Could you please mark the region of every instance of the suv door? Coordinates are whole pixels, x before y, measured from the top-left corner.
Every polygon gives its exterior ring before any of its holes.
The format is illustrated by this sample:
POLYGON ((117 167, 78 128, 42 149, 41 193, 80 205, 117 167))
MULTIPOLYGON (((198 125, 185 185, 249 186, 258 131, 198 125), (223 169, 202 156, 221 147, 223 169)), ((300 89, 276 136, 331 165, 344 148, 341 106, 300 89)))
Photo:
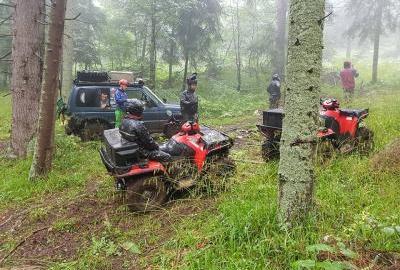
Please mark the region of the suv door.
POLYGON ((158 101, 153 99, 150 95, 146 93, 143 88, 134 88, 132 89, 128 88, 127 91, 128 97, 131 99, 136 99, 140 100, 144 103, 145 107, 143 115, 143 120, 146 126, 151 133, 159 132, 163 132, 163 122, 160 118, 160 110, 159 106, 158 101))

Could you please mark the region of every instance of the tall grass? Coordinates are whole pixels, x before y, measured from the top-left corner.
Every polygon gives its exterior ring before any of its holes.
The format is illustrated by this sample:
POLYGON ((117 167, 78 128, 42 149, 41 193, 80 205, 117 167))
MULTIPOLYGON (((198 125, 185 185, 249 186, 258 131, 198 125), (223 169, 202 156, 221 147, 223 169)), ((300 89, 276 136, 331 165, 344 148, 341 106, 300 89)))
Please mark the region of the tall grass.
MULTIPOLYGON (((165 249, 158 262, 167 269, 175 259, 176 249, 187 254, 180 267, 187 269, 294 269, 293 263, 299 260, 317 260, 315 254, 306 248, 311 245, 322 243, 324 238, 329 235, 342 242, 362 256, 363 250, 396 252, 400 252, 400 233, 390 233, 395 226, 400 226, 400 196, 397 188, 400 183, 399 173, 386 173, 376 172, 370 169, 370 158, 354 155, 340 156, 317 168, 316 199, 315 210, 303 225, 289 232, 282 229, 277 220, 277 163, 271 163, 264 165, 241 165, 236 187, 222 196, 218 208, 218 214, 203 214, 200 220, 188 220, 178 228, 179 234, 165 249)), ((367 124, 375 133, 376 152, 382 149, 387 143, 400 136, 399 124, 400 114, 398 108, 400 94, 379 92, 367 97, 360 97, 348 106, 370 107, 370 115, 367 119, 367 124)), ((244 152, 252 152, 257 149, 248 149, 244 152)), ((334 89, 333 94, 339 90, 334 89)))
POLYGON ((5 91, 0 90, 0 101, 1 105, 0 116, 0 140, 2 140, 8 138, 11 126, 11 117, 10 119, 11 111, 11 101, 10 96, 4 96, 8 93, 5 91))

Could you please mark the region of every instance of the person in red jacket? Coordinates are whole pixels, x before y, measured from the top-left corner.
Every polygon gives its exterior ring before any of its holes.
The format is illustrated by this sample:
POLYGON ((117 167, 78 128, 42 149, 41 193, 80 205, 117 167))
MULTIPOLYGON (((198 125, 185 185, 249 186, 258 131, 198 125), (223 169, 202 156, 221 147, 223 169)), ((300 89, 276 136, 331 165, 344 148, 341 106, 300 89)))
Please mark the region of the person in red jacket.
POLYGON ((359 75, 358 73, 353 67, 349 61, 345 61, 344 64, 344 69, 340 72, 340 76, 342 85, 344 91, 344 95, 346 102, 351 101, 354 95, 355 83, 355 78, 359 75))

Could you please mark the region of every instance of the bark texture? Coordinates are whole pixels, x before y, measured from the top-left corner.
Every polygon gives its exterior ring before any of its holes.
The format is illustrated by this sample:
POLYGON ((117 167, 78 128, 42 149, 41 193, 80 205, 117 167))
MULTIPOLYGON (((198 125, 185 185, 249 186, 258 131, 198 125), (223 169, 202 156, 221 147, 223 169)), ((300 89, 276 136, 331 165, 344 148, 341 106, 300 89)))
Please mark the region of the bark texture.
POLYGON ((18 157, 26 157, 28 143, 32 139, 36 132, 39 107, 41 81, 43 65, 42 58, 44 35, 44 27, 43 23, 44 11, 44 0, 14 0, 15 9, 13 17, 13 31, 12 54, 12 77, 11 81, 12 101, 12 121, 11 144, 13 153, 18 157))
POLYGON ((380 38, 382 30, 382 24, 383 2, 379 4, 378 3, 378 7, 376 11, 376 23, 374 31, 374 51, 373 56, 372 75, 372 83, 376 83, 378 79, 378 66, 379 56, 380 38))
POLYGON ((151 38, 150 57, 150 87, 154 90, 155 90, 156 82, 156 24, 155 3, 153 0, 153 11, 151 17, 151 38))
MULTIPOLYGON (((65 34, 63 40, 62 75, 62 95, 65 99, 68 97, 72 87, 73 76, 72 72, 73 68, 73 25, 76 22, 72 20, 67 20, 69 21, 65 21, 64 32, 65 34)), ((66 13, 66 18, 72 18, 76 15, 73 9, 73 0, 69 0, 67 4, 66 13)))
POLYGON ((287 18, 288 0, 276 0, 276 8, 277 12, 276 19, 275 47, 274 64, 274 73, 276 73, 283 77, 284 77, 285 73, 286 53, 286 44, 287 22, 287 18))
POLYGON ((30 174, 30 178, 33 179, 45 174, 49 171, 51 167, 54 149, 54 133, 56 113, 56 107, 55 105, 57 96, 59 69, 62 56, 62 44, 64 28, 64 21, 66 5, 66 0, 57 0, 53 2, 51 12, 51 23, 49 27, 49 34, 48 45, 45 64, 46 68, 44 74, 44 80, 41 93, 39 118, 38 125, 38 134, 33 161, 30 174))
POLYGON ((320 77, 322 66, 323 32, 323 23, 325 0, 292 0, 290 5, 287 76, 287 94, 285 102, 285 117, 283 123, 283 130, 281 142, 281 157, 279 165, 279 199, 280 215, 282 223, 288 226, 304 218, 313 205, 313 198, 315 177, 314 172, 313 157, 315 149, 314 144, 316 138, 320 88, 320 77))
POLYGON ((184 65, 183 84, 182 82, 182 91, 185 90, 186 86, 186 80, 188 72, 189 56, 189 49, 187 48, 185 48, 184 57, 185 62, 184 65))

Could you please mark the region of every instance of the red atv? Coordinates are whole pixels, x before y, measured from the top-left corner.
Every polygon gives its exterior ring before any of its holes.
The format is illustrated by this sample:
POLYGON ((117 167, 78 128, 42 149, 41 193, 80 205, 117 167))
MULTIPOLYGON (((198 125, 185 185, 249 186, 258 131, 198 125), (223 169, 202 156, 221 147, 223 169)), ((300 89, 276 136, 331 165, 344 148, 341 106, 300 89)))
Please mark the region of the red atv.
POLYGON ((204 174, 213 171, 219 176, 227 176, 233 173, 236 165, 228 158, 229 151, 233 144, 233 140, 223 133, 205 126, 200 127, 197 123, 188 122, 183 124, 180 131, 159 148, 173 157, 171 162, 163 163, 143 158, 137 143, 130 142, 121 137, 118 129, 104 130, 104 147, 99 151, 102 161, 109 173, 115 177, 117 189, 124 191, 124 198, 129 208, 134 211, 147 211, 159 208, 173 191, 186 189, 196 184, 204 174))
MULTIPOLYGON (((356 149, 361 153, 367 153, 373 148, 373 132, 366 127, 363 120, 367 117, 369 113, 368 109, 339 109, 339 102, 335 99, 321 100, 320 118, 321 122, 321 126, 317 133, 319 144, 319 149, 327 150, 323 146, 330 146, 342 153, 348 153, 356 149)), ((274 109, 263 112, 263 125, 257 125, 259 130, 266 138, 262 146, 262 156, 267 161, 274 158, 279 157, 279 146, 282 128, 282 121, 284 114, 282 109, 274 109)))

